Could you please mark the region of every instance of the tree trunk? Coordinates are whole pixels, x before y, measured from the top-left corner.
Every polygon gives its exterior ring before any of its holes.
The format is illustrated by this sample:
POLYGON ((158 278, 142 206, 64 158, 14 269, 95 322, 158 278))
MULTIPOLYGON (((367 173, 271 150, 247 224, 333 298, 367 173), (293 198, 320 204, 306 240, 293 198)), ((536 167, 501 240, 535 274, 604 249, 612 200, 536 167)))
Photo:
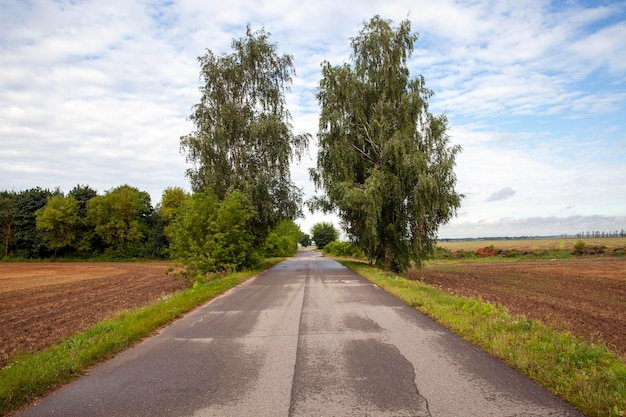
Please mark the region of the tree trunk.
POLYGON ((384 250, 383 271, 387 272, 391 271, 392 261, 392 257, 389 248, 386 247, 384 250))

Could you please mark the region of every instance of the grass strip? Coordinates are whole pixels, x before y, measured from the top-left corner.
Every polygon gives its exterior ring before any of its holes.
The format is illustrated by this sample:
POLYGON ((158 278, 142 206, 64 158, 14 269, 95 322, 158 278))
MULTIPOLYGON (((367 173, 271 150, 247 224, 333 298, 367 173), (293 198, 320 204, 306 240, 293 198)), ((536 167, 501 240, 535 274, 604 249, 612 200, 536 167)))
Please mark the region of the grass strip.
POLYGON ((454 296, 418 281, 410 281, 361 262, 337 259, 343 264, 456 333, 535 381, 591 417, 600 416, 626 416, 626 364, 621 357, 610 352, 607 347, 574 336, 568 332, 554 330, 538 321, 529 319, 524 316, 511 316, 504 307, 491 304, 479 299, 454 296))
POLYGON ((196 283, 193 287, 176 293, 151 305, 118 313, 115 317, 103 321, 83 332, 77 333, 58 344, 40 353, 15 356, 4 368, 0 369, 0 417, 5 415, 30 402, 35 398, 81 375, 92 366, 131 346, 143 338, 152 334, 158 329, 207 301, 221 294, 281 260, 277 258, 268 260, 255 270, 232 274, 200 284, 196 283))

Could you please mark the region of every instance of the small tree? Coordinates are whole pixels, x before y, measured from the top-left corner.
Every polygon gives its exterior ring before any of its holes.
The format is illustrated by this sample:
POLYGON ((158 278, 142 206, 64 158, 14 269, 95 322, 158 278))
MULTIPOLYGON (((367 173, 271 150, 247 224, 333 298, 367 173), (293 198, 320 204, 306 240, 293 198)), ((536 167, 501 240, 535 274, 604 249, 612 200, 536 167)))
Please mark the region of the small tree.
POLYGON ((303 234, 303 235, 299 243, 304 247, 307 247, 311 245, 311 238, 309 234, 303 234))
POLYGON ((87 220, 87 206, 90 200, 98 196, 97 191, 86 185, 76 185, 67 195, 74 198, 78 204, 78 210, 79 224, 76 225, 77 233, 77 239, 72 245, 77 249, 78 253, 87 256, 104 251, 105 244, 95 233, 94 226, 87 220))
POLYGON ((172 241, 174 230, 175 221, 181 210, 190 198, 190 194, 180 187, 168 187, 163 191, 161 201, 157 207, 157 210, 162 220, 166 239, 167 239, 168 243, 172 241))
POLYGON ((152 211, 149 194, 128 185, 123 185, 106 192, 104 196, 98 196, 91 199, 87 205, 87 216, 90 223, 94 226, 96 234, 106 243, 114 254, 124 256, 136 256, 141 252, 143 240, 147 233, 147 222, 152 211))
POLYGON ((237 270, 252 266, 256 263, 257 259, 253 244, 254 236, 249 230, 249 223, 255 212, 243 194, 237 191, 230 194, 221 202, 212 191, 208 191, 193 194, 181 208, 170 230, 170 252, 172 257, 185 265, 189 274, 198 278, 203 278, 210 273, 228 270, 237 270))
POLYGON ((71 196, 65 197, 61 195, 54 195, 49 198, 47 204, 36 212, 36 227, 46 232, 45 238, 48 243, 48 247, 54 251, 54 258, 57 259, 58 250, 63 248, 69 245, 75 241, 77 236, 77 225, 80 223, 78 214, 79 206, 75 198, 71 196))
POLYGON ((160 213, 163 220, 168 224, 172 223, 181 209, 189 198, 190 194, 180 187, 168 187, 163 192, 161 201, 158 206, 158 210, 160 213))
POLYGON ((297 247, 298 243, 301 239, 303 234, 299 226, 292 220, 283 220, 268 236, 265 243, 265 256, 287 257, 294 256, 297 252, 297 247))
POLYGON ((12 252, 17 256, 29 258, 33 258, 47 256, 51 254, 45 239, 46 231, 37 228, 36 223, 36 212, 47 204, 48 198, 54 195, 61 195, 60 190, 51 191, 37 187, 19 192, 16 197, 11 208, 11 212, 13 220, 12 225, 11 238, 12 252))
POLYGON ((322 249, 329 243, 338 239, 339 233, 332 223, 326 222, 321 222, 314 225, 311 230, 312 239, 315 243, 318 249, 322 249))

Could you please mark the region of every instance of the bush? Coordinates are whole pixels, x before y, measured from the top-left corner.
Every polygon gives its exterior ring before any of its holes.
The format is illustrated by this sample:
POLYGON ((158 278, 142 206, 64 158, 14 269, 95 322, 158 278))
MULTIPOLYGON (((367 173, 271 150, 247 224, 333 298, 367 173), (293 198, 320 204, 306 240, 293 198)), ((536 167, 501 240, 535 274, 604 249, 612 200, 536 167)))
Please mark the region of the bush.
POLYGON ((274 232, 273 232, 268 235, 264 244, 264 253, 266 257, 289 257, 294 256, 297 251, 297 243, 290 239, 286 236, 280 236, 274 232))
POLYGON ((324 249, 324 253, 334 256, 349 257, 364 258, 365 256, 363 252, 359 247, 355 245, 350 242, 341 242, 336 240, 327 244, 324 249))
POLYGON ((202 193, 194 194, 182 207, 170 230, 171 236, 170 252, 173 258, 177 260, 186 267, 186 272, 197 279, 203 279, 211 273, 226 271, 237 271, 248 268, 253 267, 258 258, 253 245, 254 236, 248 229, 248 221, 254 217, 254 211, 244 194, 237 191, 230 194, 221 202, 212 191, 208 190, 202 193))
POLYGON ((452 259, 455 257, 454 256, 451 250, 447 248, 440 246, 436 246, 435 250, 432 257, 434 259, 452 259))

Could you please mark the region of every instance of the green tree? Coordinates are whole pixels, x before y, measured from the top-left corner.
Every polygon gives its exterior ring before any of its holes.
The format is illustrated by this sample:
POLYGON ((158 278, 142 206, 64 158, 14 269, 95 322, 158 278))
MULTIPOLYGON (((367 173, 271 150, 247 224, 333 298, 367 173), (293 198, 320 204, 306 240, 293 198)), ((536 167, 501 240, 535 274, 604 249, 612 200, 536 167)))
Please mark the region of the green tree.
POLYGON ((407 60, 412 53, 417 34, 412 34, 409 20, 404 20, 398 27, 392 28, 392 22, 374 16, 351 42, 353 65, 333 66, 325 61, 322 70, 323 75, 317 95, 321 108, 318 137, 319 141, 317 168, 310 171, 317 188, 324 190, 324 196, 310 200, 311 208, 337 211, 351 240, 364 249, 370 260, 381 260, 385 270, 405 271, 413 261, 420 267, 422 259, 432 253, 439 226, 448 222, 457 212, 462 196, 455 191, 456 177, 453 170, 460 146, 451 146, 447 132, 448 124, 445 115, 433 115, 428 110, 428 100, 434 93, 426 88, 423 76, 410 78, 407 60))
POLYGON ((22 191, 17 194, 11 209, 11 213, 13 218, 13 225, 11 234, 10 245, 14 254, 19 257, 30 258, 44 257, 50 255, 44 236, 45 232, 36 228, 36 212, 47 204, 48 198, 52 196, 62 194, 59 190, 52 191, 38 187, 22 191))
POLYGON ((143 240, 147 233, 147 220, 152 211, 149 194, 128 185, 123 185, 106 192, 105 195, 94 197, 87 203, 87 215, 88 219, 95 229, 96 234, 106 243, 113 254, 123 256, 137 256, 141 251, 143 240))
POLYGON ((78 204, 78 212, 79 222, 76 227, 77 229, 77 238, 73 245, 82 256, 89 256, 94 254, 103 252, 106 246, 100 237, 96 235, 93 225, 88 221, 87 214, 87 206, 90 200, 98 195, 97 191, 86 185, 78 184, 67 194, 76 200, 78 204))
POLYGON ((78 184, 67 194, 76 200, 78 204, 78 214, 81 219, 86 217, 87 213, 87 205, 89 201, 98 195, 96 190, 93 189, 87 185, 82 185, 78 184))
POLYGON ((178 213, 190 196, 182 187, 168 187, 163 191, 161 201, 158 206, 158 210, 163 220, 168 224, 174 221, 178 213))
POLYGON ((13 216, 12 208, 15 203, 16 197, 17 196, 15 192, 4 190, 6 191, 0 191, 0 237, 4 245, 4 256, 8 256, 9 250, 9 243, 12 236, 13 216))
POLYGON ((186 152, 186 159, 194 166, 187 172, 194 192, 201 192, 210 188, 221 201, 233 190, 239 190, 253 203, 256 214, 251 226, 258 243, 262 243, 270 231, 283 219, 295 219, 301 212, 302 192, 291 182, 289 166, 294 157, 298 158, 308 145, 309 134, 292 134, 291 116, 286 107, 285 92, 289 90, 294 72, 293 59, 290 55, 278 55, 277 46, 269 42, 269 34, 262 30, 253 32, 248 25, 245 37, 232 42, 233 53, 217 56, 209 50, 199 59, 203 82, 201 102, 194 106, 194 111, 190 118, 195 128, 193 132, 181 138, 181 149, 186 152))
POLYGON ((294 255, 297 253, 298 243, 302 238, 303 234, 299 226, 292 220, 283 220, 268 236, 265 242, 265 255, 269 257, 289 257, 294 255))
POLYGON ((164 224, 164 232, 168 242, 172 241, 173 230, 176 218, 182 208, 190 198, 190 194, 180 187, 168 187, 163 191, 161 201, 157 206, 157 210, 160 214, 162 220, 164 224))
POLYGON ((314 225, 311 230, 312 239, 315 243, 318 249, 322 249, 329 243, 338 239, 339 233, 332 223, 328 222, 321 222, 314 225))
POLYGON ((47 204, 36 212, 36 228, 46 231, 45 238, 48 243, 48 247, 54 251, 54 257, 56 260, 58 250, 70 245, 77 239, 77 226, 80 222, 78 213, 79 211, 79 205, 75 198, 71 196, 65 197, 61 195, 54 195, 48 198, 47 204))
POLYGON ((166 224, 158 210, 152 210, 149 216, 145 219, 147 228, 146 235, 143 244, 143 248, 140 254, 142 257, 149 258, 167 258, 169 241, 168 240, 165 231, 166 224))
POLYGON ((303 247, 307 247, 311 245, 311 238, 309 234, 303 234, 301 239, 299 242, 303 247))
POLYGON ((188 273, 198 278, 204 278, 207 274, 227 270, 237 270, 254 265, 256 261, 253 242, 254 236, 248 229, 249 222, 254 215, 254 211, 244 194, 237 191, 230 194, 221 202, 210 189, 204 192, 194 193, 181 208, 173 224, 171 231, 170 254, 186 266, 188 273))

